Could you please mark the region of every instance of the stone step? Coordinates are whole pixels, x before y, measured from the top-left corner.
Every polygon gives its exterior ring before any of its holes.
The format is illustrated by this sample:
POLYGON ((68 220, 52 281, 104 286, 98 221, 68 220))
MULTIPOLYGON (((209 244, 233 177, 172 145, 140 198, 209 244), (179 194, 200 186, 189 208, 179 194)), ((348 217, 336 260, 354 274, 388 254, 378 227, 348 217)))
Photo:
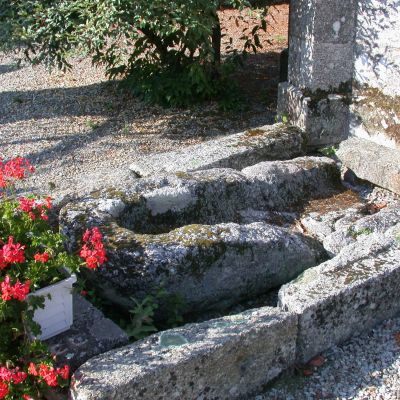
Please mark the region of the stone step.
POLYGON ((353 137, 341 143, 339 149, 336 154, 340 161, 347 167, 354 172, 357 177, 361 179, 366 180, 374 184, 400 194, 400 151, 379 145, 371 141, 353 137))
POLYGON ((136 159, 130 166, 130 170, 142 178, 161 173, 195 171, 193 170, 216 168, 231 168, 240 170, 248 166, 267 160, 277 160, 288 159, 305 154, 305 136, 299 129, 283 124, 267 125, 236 134, 223 137, 196 145, 170 152, 150 155, 138 155, 136 159))

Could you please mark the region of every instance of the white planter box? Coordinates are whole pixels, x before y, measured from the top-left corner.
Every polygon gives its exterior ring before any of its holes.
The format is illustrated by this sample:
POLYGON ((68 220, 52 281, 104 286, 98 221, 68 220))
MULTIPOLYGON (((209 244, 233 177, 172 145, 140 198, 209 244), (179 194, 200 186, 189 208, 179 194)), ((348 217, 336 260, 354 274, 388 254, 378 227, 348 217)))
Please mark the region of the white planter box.
POLYGON ((39 308, 35 311, 33 320, 38 323, 41 327, 42 334, 38 338, 42 340, 45 340, 69 329, 73 322, 72 286, 76 281, 76 277, 73 273, 71 276, 55 284, 43 288, 29 294, 29 296, 45 296, 45 309, 39 308), (50 300, 48 297, 50 295, 50 300))

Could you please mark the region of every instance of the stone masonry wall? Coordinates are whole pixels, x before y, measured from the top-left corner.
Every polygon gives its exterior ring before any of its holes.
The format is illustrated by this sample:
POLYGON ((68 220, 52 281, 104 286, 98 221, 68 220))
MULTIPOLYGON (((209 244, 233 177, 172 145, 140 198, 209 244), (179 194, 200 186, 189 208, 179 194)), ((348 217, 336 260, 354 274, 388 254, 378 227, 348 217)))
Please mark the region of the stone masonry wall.
POLYGON ((355 57, 353 79, 353 93, 354 97, 352 108, 351 135, 370 140, 384 146, 395 149, 400 149, 400 0, 361 0, 358 9, 355 48, 355 57))
POLYGON ((288 81, 280 84, 278 104, 278 113, 287 116, 290 123, 299 127, 307 132, 310 147, 321 147, 338 143, 350 136, 371 140, 379 144, 395 149, 399 149, 400 143, 400 0, 349 0, 344 2, 336 0, 292 0, 290 20, 288 81))

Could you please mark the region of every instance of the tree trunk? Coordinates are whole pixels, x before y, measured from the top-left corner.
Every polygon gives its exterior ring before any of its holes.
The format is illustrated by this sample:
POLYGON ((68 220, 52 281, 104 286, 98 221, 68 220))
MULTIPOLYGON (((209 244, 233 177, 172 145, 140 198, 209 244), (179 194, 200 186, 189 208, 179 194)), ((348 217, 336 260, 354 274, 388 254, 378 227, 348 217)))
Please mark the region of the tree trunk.
POLYGON ((214 65, 219 65, 221 62, 221 41, 222 37, 220 21, 219 20, 218 15, 216 15, 216 22, 213 28, 212 33, 212 45, 214 53, 214 57, 213 61, 214 65))

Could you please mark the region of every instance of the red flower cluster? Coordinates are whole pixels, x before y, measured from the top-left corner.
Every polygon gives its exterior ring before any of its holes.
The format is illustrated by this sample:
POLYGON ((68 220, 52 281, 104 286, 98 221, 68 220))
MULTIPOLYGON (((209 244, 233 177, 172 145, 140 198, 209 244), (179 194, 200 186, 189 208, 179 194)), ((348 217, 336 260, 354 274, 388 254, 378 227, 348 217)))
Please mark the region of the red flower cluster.
POLYGON ((17 157, 12 159, 5 163, 0 159, 0 188, 5 188, 13 184, 13 180, 23 180, 26 176, 27 172, 34 172, 34 168, 27 159, 21 157, 17 157))
POLYGON ((102 235, 99 229, 96 227, 90 230, 86 230, 83 236, 83 240, 85 243, 82 247, 80 253, 80 257, 84 259, 88 268, 92 269, 96 269, 100 265, 107 261, 106 254, 102 240, 102 235))
POLYGON ((28 369, 29 374, 42 378, 46 383, 48 385, 53 387, 58 385, 57 377, 60 377, 66 381, 69 377, 69 366, 67 365, 61 368, 57 368, 51 367, 43 363, 38 366, 33 363, 30 363, 28 369))
POLYGON ((26 372, 20 371, 18 367, 14 369, 9 369, 5 367, 0 366, 0 399, 3 399, 9 392, 9 384, 13 384, 17 385, 25 381, 28 375, 26 372))
POLYGON ((0 367, 0 380, 4 382, 11 382, 15 384, 18 384, 24 382, 27 377, 27 373, 22 371, 20 371, 18 367, 14 369, 9 369, 5 367, 0 367))
POLYGON ((9 393, 9 389, 7 384, 1 381, 0 382, 0 399, 2 399, 9 393))
POLYGON ((43 220, 48 220, 47 210, 51 209, 52 205, 52 199, 48 196, 42 201, 38 201, 32 198, 23 197, 19 198, 19 209, 27 213, 32 220, 34 220, 38 217, 43 220))
POLYGON ((50 256, 47 252, 43 252, 45 253, 38 253, 34 255, 34 260, 37 262, 45 263, 49 260, 50 256))
POLYGON ((16 263, 21 263, 25 261, 24 251, 25 247, 18 243, 14 243, 14 239, 13 236, 9 236, 8 243, 4 244, 0 251, 0 270, 6 268, 9 264, 16 263))
POLYGON ((12 286, 10 282, 10 277, 7 275, 4 279, 4 281, 0 283, 0 287, 1 297, 3 301, 8 301, 14 299, 21 301, 25 301, 26 297, 30 290, 30 282, 26 281, 23 285, 19 280, 12 286))

